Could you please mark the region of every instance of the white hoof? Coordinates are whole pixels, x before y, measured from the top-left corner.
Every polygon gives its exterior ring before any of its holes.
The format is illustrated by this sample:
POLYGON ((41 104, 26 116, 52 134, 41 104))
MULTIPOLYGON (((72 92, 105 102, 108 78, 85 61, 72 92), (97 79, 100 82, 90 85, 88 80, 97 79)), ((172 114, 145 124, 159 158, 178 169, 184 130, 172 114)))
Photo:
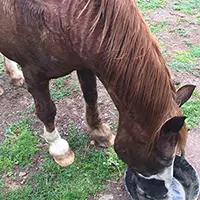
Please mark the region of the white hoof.
POLYGON ((56 156, 65 155, 67 152, 68 154, 69 148, 70 150, 68 142, 65 140, 61 138, 59 138, 54 141, 55 142, 50 143, 49 153, 53 156, 56 156))
POLYGON ((74 157, 75 157, 73 152, 70 148, 68 142, 64 139, 62 139, 59 133, 56 128, 53 132, 50 133, 45 130, 47 129, 44 129, 44 134, 43 136, 50 145, 49 150, 50 155, 52 155, 56 163, 60 165, 61 166, 65 167, 73 163, 74 161, 74 157))

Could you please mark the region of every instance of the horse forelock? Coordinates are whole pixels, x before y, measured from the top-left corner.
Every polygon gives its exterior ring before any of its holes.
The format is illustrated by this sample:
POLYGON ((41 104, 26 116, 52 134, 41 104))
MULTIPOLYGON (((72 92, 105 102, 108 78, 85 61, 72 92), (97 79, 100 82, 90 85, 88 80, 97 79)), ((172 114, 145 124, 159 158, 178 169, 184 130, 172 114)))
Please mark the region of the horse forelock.
MULTIPOLYGON (((175 89, 172 83, 169 70, 165 60, 162 55, 156 40, 150 32, 149 28, 142 17, 136 4, 135 0, 101 0, 101 4, 99 6, 99 11, 95 19, 93 28, 95 28, 99 22, 103 23, 103 30, 101 35, 100 50, 104 45, 108 51, 107 64, 105 71, 116 93, 130 114, 136 116, 148 132, 154 133, 153 134, 150 142, 153 146, 159 134, 159 129, 169 116, 173 116, 178 110, 177 106, 174 106, 175 94, 175 89)), ((181 134, 178 144, 182 150, 185 139, 185 135, 181 134)))

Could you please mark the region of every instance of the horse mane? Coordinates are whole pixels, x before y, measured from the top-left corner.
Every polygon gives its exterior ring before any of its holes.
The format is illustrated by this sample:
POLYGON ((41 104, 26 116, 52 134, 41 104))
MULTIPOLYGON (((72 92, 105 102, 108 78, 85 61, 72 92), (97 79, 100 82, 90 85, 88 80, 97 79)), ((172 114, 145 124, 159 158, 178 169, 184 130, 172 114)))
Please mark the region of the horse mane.
MULTIPOLYGON (((107 63, 105 71, 109 78, 109 82, 116 91, 117 96, 122 100, 123 105, 134 119, 139 121, 144 129, 152 134, 150 143, 152 147, 159 136, 161 125, 169 118, 177 115, 177 107, 174 106, 175 93, 175 89, 172 83, 169 70, 165 61, 160 51, 157 41, 151 33, 148 26, 145 22, 136 4, 135 0, 100 0, 98 12, 94 21, 93 30, 99 23, 103 24, 103 30, 101 34, 101 38, 99 50, 104 46, 106 47, 108 54, 106 62, 107 63)), ((186 136, 184 136, 185 131, 182 130, 181 136, 179 138, 178 145, 179 149, 183 150, 186 136)))

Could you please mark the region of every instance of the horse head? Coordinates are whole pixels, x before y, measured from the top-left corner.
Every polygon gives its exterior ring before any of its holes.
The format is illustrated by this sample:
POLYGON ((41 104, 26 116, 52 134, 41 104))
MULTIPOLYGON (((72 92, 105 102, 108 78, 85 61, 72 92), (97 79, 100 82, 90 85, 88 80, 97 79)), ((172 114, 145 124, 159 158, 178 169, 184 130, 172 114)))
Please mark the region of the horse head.
POLYGON ((158 194, 158 198, 166 195, 170 187, 172 181, 173 175, 173 164, 176 154, 179 150, 184 151, 184 147, 187 133, 185 122, 186 117, 180 115, 181 113, 179 107, 183 105, 191 96, 195 86, 191 85, 186 85, 181 88, 176 92, 176 96, 175 100, 176 104, 174 108, 176 115, 169 118, 163 123, 157 132, 156 136, 151 144, 153 138, 148 136, 153 134, 148 132, 148 130, 144 130, 140 125, 136 123, 132 123, 131 116, 120 116, 126 119, 120 121, 118 132, 115 142, 115 150, 120 158, 125 162, 132 171, 138 178, 138 185, 144 186, 146 184, 154 185, 154 189, 148 189, 151 193, 160 188, 160 192, 157 191, 155 194, 158 194), (152 182, 153 180, 154 184, 156 180, 159 183, 157 188, 152 182))

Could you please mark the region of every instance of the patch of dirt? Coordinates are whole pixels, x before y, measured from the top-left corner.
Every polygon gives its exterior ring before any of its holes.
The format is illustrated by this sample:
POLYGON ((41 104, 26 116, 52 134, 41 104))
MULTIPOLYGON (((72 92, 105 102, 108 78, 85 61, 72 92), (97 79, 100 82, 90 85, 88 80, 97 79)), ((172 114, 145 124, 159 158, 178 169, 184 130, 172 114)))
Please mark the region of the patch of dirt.
POLYGON ((162 9, 161 8, 157 9, 153 12, 144 15, 148 18, 148 23, 164 21, 168 22, 167 23, 167 29, 162 30, 160 33, 156 33, 156 37, 157 37, 159 41, 161 41, 165 43, 164 47, 167 52, 167 58, 166 56, 167 61, 170 56, 175 55, 176 51, 186 50, 189 48, 185 43, 184 41, 189 41, 193 44, 195 45, 199 45, 200 37, 200 26, 197 21, 197 17, 194 15, 187 15, 178 11, 173 10, 173 5, 172 1, 167 0, 166 8, 162 9), (182 29, 188 35, 182 36, 180 36, 177 31, 177 29, 182 29))
POLYGON ((0 134, 0 143, 5 137, 5 133, 6 127, 10 125, 20 119, 24 111, 26 111, 29 109, 33 102, 33 100, 31 96, 24 87, 17 88, 12 85, 10 85, 9 79, 7 75, 5 75, 6 79, 3 85, 4 93, 1 97, 0 95, 0 127, 1 125, 0 134))
POLYGON ((196 169, 199 175, 200 175, 200 151, 199 147, 200 137, 200 124, 199 126, 193 129, 188 133, 188 137, 186 149, 186 156, 190 163, 194 166, 195 166, 196 169))
MULTIPOLYGON (((200 176, 200 150, 199 146, 200 140, 200 124, 199 126, 191 130, 188 134, 187 144, 186 147, 186 157, 191 164, 196 170, 199 176, 200 176)), ((198 200, 200 200, 200 196, 199 195, 198 200)))
POLYGON ((198 77, 186 72, 182 73, 183 72, 174 72, 173 74, 173 78, 181 83, 181 85, 191 84, 195 85, 198 92, 200 92, 200 77, 198 77))
MULTIPOLYGON (((19 181, 14 181, 12 177, 7 175, 5 176, 3 176, 4 183, 6 187, 6 189, 5 190, 7 189, 12 190, 18 189, 21 188, 21 185, 19 181)), ((2 192, 5 192, 4 189, 2 192)))
POLYGON ((130 198, 125 189, 123 182, 125 180, 121 179, 120 181, 109 181, 106 191, 107 192, 103 192, 99 194, 95 195, 95 197, 88 199, 91 200, 130 200, 130 198))

